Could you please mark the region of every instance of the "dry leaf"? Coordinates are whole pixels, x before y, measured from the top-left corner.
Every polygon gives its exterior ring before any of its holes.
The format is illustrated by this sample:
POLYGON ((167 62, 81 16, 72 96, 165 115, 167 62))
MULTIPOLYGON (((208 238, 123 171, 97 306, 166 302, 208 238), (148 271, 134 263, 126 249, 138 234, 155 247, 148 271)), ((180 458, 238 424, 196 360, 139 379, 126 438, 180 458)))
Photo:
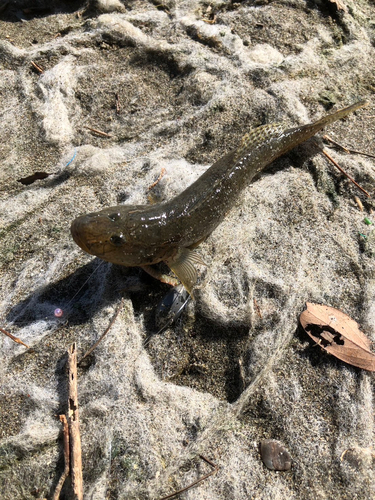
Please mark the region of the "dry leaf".
POLYGON ((50 173, 42 172, 35 172, 35 173, 27 177, 16 180, 24 185, 29 185, 33 183, 37 180, 45 179, 46 178, 50 175, 52 175, 50 173))
POLYGON ((306 303, 306 309, 300 316, 300 322, 302 327, 311 338, 329 353, 341 360, 351 365, 370 371, 375 371, 375 354, 370 350, 371 342, 364 333, 360 331, 358 323, 339 310, 328 306, 310 303, 306 303))

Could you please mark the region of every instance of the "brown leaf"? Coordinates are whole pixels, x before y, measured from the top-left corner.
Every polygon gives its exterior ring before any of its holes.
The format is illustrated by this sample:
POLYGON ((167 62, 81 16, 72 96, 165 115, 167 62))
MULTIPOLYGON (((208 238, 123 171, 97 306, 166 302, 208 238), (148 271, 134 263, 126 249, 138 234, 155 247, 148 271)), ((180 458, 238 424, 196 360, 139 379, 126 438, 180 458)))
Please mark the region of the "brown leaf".
POLYGON ((35 173, 27 177, 16 180, 24 185, 29 185, 33 183, 37 180, 45 179, 46 178, 50 175, 52 175, 50 173, 42 172, 35 172, 35 173))
POLYGON ((313 340, 329 353, 341 360, 351 365, 370 371, 375 371, 375 354, 370 350, 371 342, 364 333, 360 331, 358 323, 341 311, 328 306, 310 303, 306 303, 306 309, 300 316, 300 322, 302 327, 313 340))

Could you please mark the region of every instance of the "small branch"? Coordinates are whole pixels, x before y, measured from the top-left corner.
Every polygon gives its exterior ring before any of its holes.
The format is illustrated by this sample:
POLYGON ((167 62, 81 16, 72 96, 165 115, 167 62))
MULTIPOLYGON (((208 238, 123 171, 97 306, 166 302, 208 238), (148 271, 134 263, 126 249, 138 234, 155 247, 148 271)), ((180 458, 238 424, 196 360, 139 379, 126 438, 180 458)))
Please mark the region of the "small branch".
POLYGON ((161 172, 159 176, 155 182, 150 186, 149 186, 148 190, 150 190, 154 188, 160 181, 165 174, 166 173, 166 169, 163 167, 161 170, 161 172))
POLYGON ((326 135, 325 134, 322 138, 322 139, 327 141, 346 152, 346 153, 350 154, 350 150, 344 146, 333 140, 330 136, 326 135))
POLYGON ((121 110, 121 108, 119 96, 116 92, 115 97, 116 113, 119 114, 120 114, 121 110))
POLYGON ((217 470, 220 468, 211 461, 202 455, 199 455, 200 458, 207 463, 212 467, 213 467, 213 469, 217 470))
POLYGON ((324 135, 323 138, 324 139, 329 142, 330 142, 347 153, 350 154, 356 154, 372 158, 375 158, 375 155, 358 151, 357 150, 349 149, 343 146, 335 141, 330 137, 328 135, 324 135))
POLYGON ((215 24, 217 19, 215 15, 213 18, 213 19, 202 18, 202 22, 203 21, 208 24, 215 24))
POLYGON ((97 129, 95 129, 87 126, 83 128, 87 128, 86 129, 101 136, 104 137, 110 138, 112 136, 104 132, 97 129))
POLYGON ((15 342, 24 346, 29 349, 30 347, 27 345, 22 341, 18 338, 14 336, 5 330, 1 328, 0 327, 0 332, 1 332, 10 338, 15 342))
POLYGON ((84 355, 81 359, 80 358, 79 364, 94 350, 103 339, 110 329, 114 323, 117 318, 120 311, 123 305, 124 300, 122 297, 122 299, 119 306, 112 319, 110 322, 109 326, 107 328, 98 340, 84 355))
POLYGON ((81 455, 81 441, 79 427, 78 399, 77 380, 77 359, 76 344, 74 343, 68 350, 68 390, 69 394, 68 403, 68 416, 70 440, 70 452, 71 471, 72 487, 76 500, 83 500, 82 460, 81 455))
POLYGON ((33 61, 31 61, 31 64, 33 67, 38 73, 43 74, 44 72, 44 70, 38 65, 33 61))
POLYGON ((70 466, 70 450, 69 446, 70 442, 69 437, 69 428, 67 420, 65 415, 60 415, 59 417, 61 422, 63 423, 63 432, 64 454, 64 463, 65 465, 64 470, 58 482, 54 493, 51 500, 59 500, 60 496, 61 490, 65 481, 69 474, 70 466))
POLYGON ((354 179, 347 174, 331 156, 323 149, 321 149, 322 153, 332 162, 334 166, 339 169, 341 173, 347 177, 350 181, 368 197, 370 197, 369 193, 362 188, 354 179))
POLYGON ((258 314, 260 318, 261 320, 262 318, 262 316, 260 308, 255 298, 254 297, 253 301, 256 308, 258 314))
POLYGON ((159 500, 166 500, 174 497, 190 489, 206 479, 211 476, 219 470, 219 466, 214 464, 213 462, 206 458, 202 455, 199 455, 199 457, 213 468, 213 470, 209 473, 203 476, 195 481, 189 485, 169 495, 163 497, 159 500))

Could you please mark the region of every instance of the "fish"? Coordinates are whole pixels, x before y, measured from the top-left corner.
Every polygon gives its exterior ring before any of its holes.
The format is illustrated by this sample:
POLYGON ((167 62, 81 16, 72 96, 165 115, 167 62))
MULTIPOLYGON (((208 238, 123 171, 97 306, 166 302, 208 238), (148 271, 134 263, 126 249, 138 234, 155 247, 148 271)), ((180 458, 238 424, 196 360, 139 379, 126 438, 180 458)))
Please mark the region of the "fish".
POLYGON ((90 254, 112 263, 130 267, 140 267, 156 278, 175 287, 180 281, 191 295, 197 282, 199 265, 205 265, 196 249, 222 221, 237 201, 240 193, 258 174, 276 159, 313 136, 325 127, 366 105, 367 101, 361 100, 347 107, 326 115, 312 123, 288 129, 283 123, 272 123, 255 128, 242 137, 240 144, 222 157, 211 166, 193 183, 177 196, 167 202, 145 205, 121 205, 105 208, 97 212, 79 216, 71 223, 71 233, 74 240, 81 249, 90 254), (164 261, 177 278, 162 273, 152 266, 164 261))

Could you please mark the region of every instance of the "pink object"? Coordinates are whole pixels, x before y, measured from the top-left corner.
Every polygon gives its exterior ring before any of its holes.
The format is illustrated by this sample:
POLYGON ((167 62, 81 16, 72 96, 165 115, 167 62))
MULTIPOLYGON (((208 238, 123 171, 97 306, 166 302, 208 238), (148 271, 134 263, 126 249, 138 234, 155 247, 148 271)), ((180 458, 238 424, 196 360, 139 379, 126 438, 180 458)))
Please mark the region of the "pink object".
POLYGON ((58 317, 59 318, 63 316, 63 310, 59 308, 56 308, 54 312, 55 317, 58 317))

